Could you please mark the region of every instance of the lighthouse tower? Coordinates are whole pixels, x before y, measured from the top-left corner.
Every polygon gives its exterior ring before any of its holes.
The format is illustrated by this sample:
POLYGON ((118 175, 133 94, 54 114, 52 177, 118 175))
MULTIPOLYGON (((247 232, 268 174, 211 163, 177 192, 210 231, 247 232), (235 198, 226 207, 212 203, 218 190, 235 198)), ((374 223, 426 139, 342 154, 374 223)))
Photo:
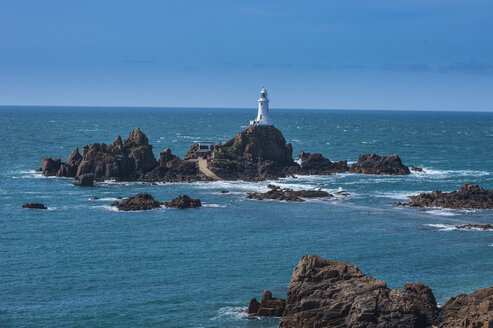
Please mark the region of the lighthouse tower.
POLYGON ((269 114, 269 106, 268 108, 269 101, 267 97, 267 92, 265 88, 262 88, 261 92, 260 93, 260 97, 258 100, 258 114, 256 120, 250 122, 251 125, 257 125, 272 126, 273 124, 269 114))

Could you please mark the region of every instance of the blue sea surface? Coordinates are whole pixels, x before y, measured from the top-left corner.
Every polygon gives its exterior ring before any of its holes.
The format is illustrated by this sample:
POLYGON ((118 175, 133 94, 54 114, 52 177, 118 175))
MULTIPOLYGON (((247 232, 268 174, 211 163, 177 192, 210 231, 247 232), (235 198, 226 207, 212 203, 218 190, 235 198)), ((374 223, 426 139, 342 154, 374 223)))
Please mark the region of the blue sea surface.
POLYGON ((256 109, 153 108, 3 107, 0 112, 0 327, 277 327, 280 318, 251 318, 237 311, 247 306, 251 297, 260 297, 264 289, 270 289, 276 297, 285 297, 293 269, 304 254, 316 254, 325 258, 357 264, 364 273, 386 281, 391 288, 401 288, 407 282, 420 281, 430 285, 440 305, 452 296, 493 285, 493 231, 462 231, 454 229, 455 224, 493 223, 493 210, 457 210, 404 208, 391 205, 411 195, 434 190, 451 191, 468 182, 493 190, 493 113, 381 111, 291 110, 271 109, 275 125, 292 144, 295 158, 300 151, 320 152, 332 160, 356 161, 361 153, 398 154, 405 164, 424 168, 424 173, 414 172, 407 176, 375 176, 344 173, 326 176, 302 176, 275 181, 171 183, 152 185, 108 181, 91 188, 75 187, 71 179, 45 177, 34 171, 45 157, 60 157, 64 161, 74 147, 95 142, 111 143, 119 134, 124 138, 137 127, 147 134, 156 156, 169 146, 176 155, 183 156, 192 144, 202 141, 227 141, 241 131, 256 114, 256 109), (190 210, 161 209, 137 212, 119 212, 108 206, 119 196, 127 197, 140 192, 150 192, 157 200, 166 201, 184 193, 202 200, 204 207, 190 210), (321 188, 330 192, 345 190, 352 195, 298 203, 246 200, 245 193, 266 190, 269 183, 296 189, 321 188), (50 207, 48 211, 20 209, 25 202, 40 202, 50 207))

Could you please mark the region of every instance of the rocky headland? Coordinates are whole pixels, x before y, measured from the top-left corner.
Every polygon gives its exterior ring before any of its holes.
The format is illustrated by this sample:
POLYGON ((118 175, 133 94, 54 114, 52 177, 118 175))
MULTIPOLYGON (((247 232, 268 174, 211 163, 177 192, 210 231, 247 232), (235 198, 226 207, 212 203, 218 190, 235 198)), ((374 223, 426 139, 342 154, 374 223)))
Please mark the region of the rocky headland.
POLYGON ((40 170, 46 176, 70 177, 78 180, 76 184, 83 186, 92 186, 93 182, 108 179, 120 181, 165 182, 185 182, 223 180, 234 180, 257 181, 282 178, 295 175, 324 175, 349 171, 354 173, 373 174, 409 174, 409 169, 400 162, 398 155, 386 156, 364 154, 349 168, 346 161, 332 162, 319 153, 312 154, 302 151, 299 155, 300 165, 293 160, 291 143, 287 143, 281 132, 273 126, 250 125, 236 136, 223 144, 217 144, 206 155, 199 153, 198 145, 193 145, 182 159, 172 153, 168 147, 161 152, 157 160, 154 156, 153 151, 146 135, 138 128, 130 133, 125 141, 119 135, 111 144, 97 143, 82 146, 82 153, 79 153, 79 148, 75 148, 63 163, 60 158, 44 158, 40 170))
MULTIPOLYGON (((488 328, 493 326, 493 287, 484 288, 467 295, 459 295, 452 298, 439 308, 432 291, 427 285, 419 282, 405 284, 403 289, 390 289, 385 282, 366 275, 355 265, 323 259, 313 254, 302 257, 293 272, 289 286, 280 324, 280 328, 336 327, 381 328, 415 328, 438 327, 488 328)), ((270 316, 279 314, 283 299, 276 299, 275 304, 266 302, 264 306, 255 299, 251 299, 247 312, 256 315, 265 315, 270 316), (260 311, 263 307, 270 310, 260 311), (276 307, 278 314, 273 314, 276 307)), ((263 292, 267 299, 272 299, 270 293, 263 292)))
POLYGON ((486 190, 477 185, 469 184, 464 184, 459 190, 450 192, 442 192, 437 190, 430 193, 422 193, 418 195, 408 197, 412 200, 409 202, 399 202, 395 204, 397 205, 426 208, 424 207, 437 207, 455 209, 493 209, 493 190, 486 190))
POLYGON ((333 195, 325 191, 321 190, 301 190, 295 191, 288 188, 282 189, 278 186, 272 185, 268 185, 270 190, 264 193, 259 192, 247 193, 246 199, 267 200, 292 201, 295 202, 302 202, 305 200, 302 198, 320 198, 333 197, 333 195))

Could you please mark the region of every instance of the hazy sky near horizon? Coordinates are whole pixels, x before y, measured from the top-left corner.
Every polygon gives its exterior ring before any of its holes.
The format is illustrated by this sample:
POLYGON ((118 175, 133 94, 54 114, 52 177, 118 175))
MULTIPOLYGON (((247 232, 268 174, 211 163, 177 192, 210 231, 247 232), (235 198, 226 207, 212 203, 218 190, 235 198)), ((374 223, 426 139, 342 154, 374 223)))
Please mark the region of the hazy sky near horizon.
POLYGON ((254 107, 262 85, 269 89, 272 107, 285 108, 452 110, 470 110, 493 111, 493 2, 473 0, 417 0, 289 1, 225 0, 135 1, 2 0, 0 4, 0 105, 68 105, 196 107, 254 107))

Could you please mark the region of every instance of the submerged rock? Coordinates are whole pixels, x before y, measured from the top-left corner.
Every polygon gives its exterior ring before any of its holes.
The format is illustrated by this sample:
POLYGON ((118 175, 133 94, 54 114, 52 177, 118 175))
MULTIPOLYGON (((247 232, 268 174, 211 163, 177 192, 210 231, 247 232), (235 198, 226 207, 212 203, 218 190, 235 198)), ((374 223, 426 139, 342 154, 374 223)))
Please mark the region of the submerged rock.
POLYGON ((396 205, 419 207, 438 207, 456 209, 493 209, 493 190, 485 190, 477 185, 465 184, 457 191, 448 192, 434 191, 431 193, 424 193, 414 196, 410 196, 411 201, 406 203, 396 203, 396 205))
POLYGON ((200 199, 193 199, 187 195, 185 194, 182 196, 177 196, 179 197, 173 199, 169 202, 165 202, 164 204, 166 207, 173 208, 183 209, 190 208, 194 208, 202 206, 200 199))
POLYGON ((342 262, 336 262, 323 259, 314 255, 308 255, 302 257, 299 263, 294 270, 288 289, 286 304, 280 327, 364 327, 375 328, 379 327, 396 328, 418 328, 431 327, 438 310, 434 296, 430 288, 423 283, 412 283, 404 285, 404 290, 389 289, 383 280, 377 280, 362 273, 357 266, 342 262))
POLYGON ((283 314, 286 303, 286 300, 282 298, 273 298, 272 294, 269 290, 265 290, 262 295, 260 304, 255 297, 250 300, 249 306, 246 312, 251 315, 262 316, 275 316, 279 317, 283 314))
POLYGON ((456 228, 460 230, 480 230, 484 231, 493 230, 493 225, 491 224, 466 224, 464 225, 456 225, 456 228))
POLYGON ((302 151, 299 153, 299 158, 301 162, 301 169, 299 174, 322 175, 345 172, 348 171, 347 161, 332 162, 321 154, 317 153, 312 154, 302 151))
POLYGON ((493 287, 489 287, 483 289, 477 290, 472 293, 467 295, 463 294, 453 297, 446 302, 439 310, 439 314, 435 323, 435 327, 440 328, 458 327, 465 328, 489 328, 493 327, 493 287))
POLYGON ((48 209, 44 204, 38 203, 26 203, 22 205, 22 208, 35 209, 41 209, 45 210, 48 209))
POLYGON ((410 171, 408 167, 402 164, 401 160, 398 155, 382 156, 374 154, 370 154, 366 153, 359 156, 358 161, 349 168, 349 172, 354 173, 368 174, 389 175, 403 175, 410 174, 410 171))
POLYGON ((125 198, 120 202, 116 201, 110 205, 115 206, 119 209, 117 210, 128 211, 150 210, 153 209, 158 208, 163 204, 157 201, 153 198, 151 194, 145 193, 140 193, 132 197, 125 198))
POLYGON ((321 190, 303 190, 295 191, 287 188, 282 190, 279 186, 271 185, 267 186, 271 189, 264 193, 257 192, 251 193, 247 193, 246 199, 266 200, 270 199, 274 200, 289 201, 301 202, 305 201, 301 198, 317 198, 330 197, 334 196, 325 191, 321 190))

